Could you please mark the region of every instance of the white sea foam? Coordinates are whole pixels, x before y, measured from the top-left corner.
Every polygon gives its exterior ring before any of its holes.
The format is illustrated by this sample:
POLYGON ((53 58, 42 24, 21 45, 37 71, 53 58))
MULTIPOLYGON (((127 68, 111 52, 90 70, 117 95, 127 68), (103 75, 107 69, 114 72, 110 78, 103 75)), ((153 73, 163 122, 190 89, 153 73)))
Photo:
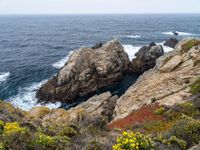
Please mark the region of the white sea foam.
POLYGON ((129 35, 125 37, 130 38, 135 38, 133 39, 141 38, 141 36, 137 35, 129 35))
MULTIPOLYGON (((135 58, 135 53, 139 52, 137 51, 143 46, 139 46, 127 45, 123 45, 125 51, 128 55, 130 60, 133 60, 131 59, 135 58)), ((158 43, 156 44, 158 45, 162 45, 163 48, 165 53, 169 52, 173 50, 174 49, 164 45, 165 41, 164 42, 158 43)))
POLYGON ((72 55, 73 51, 70 51, 68 55, 57 62, 51 65, 54 66, 52 67, 59 69, 63 67, 68 60, 71 55, 72 55))
POLYGON ((135 53, 139 52, 137 51, 142 47, 140 46, 127 45, 123 45, 125 51, 128 55, 130 60, 133 60, 131 59, 135 58, 135 53))
POLYGON ((6 81, 10 74, 9 72, 3 72, 1 73, 0 74, 0 82, 2 82, 6 81))
POLYGON ((42 85, 43 84, 48 81, 46 80, 45 80, 41 81, 42 82, 32 84, 31 86, 20 89, 18 94, 8 99, 8 101, 16 107, 20 108, 24 110, 29 110, 34 107, 37 106, 45 106, 51 108, 49 109, 57 108, 61 106, 61 103, 58 102, 53 104, 54 103, 48 103, 44 105, 42 103, 38 103, 37 100, 36 96, 36 92, 42 85))
MULTIPOLYGON (((175 31, 179 34, 177 35, 184 36, 195 36, 196 34, 184 32, 175 31)), ((167 35, 174 35, 174 33, 172 32, 162 32, 162 34, 167 35)))

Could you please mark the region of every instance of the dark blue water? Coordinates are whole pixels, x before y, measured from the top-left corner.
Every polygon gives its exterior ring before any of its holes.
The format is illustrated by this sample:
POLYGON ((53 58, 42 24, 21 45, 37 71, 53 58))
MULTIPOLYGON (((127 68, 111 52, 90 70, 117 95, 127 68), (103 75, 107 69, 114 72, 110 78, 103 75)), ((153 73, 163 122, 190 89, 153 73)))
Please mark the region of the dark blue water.
MULTIPOLYGON (((66 60, 66 56, 73 50, 82 46, 91 46, 98 42, 105 42, 114 38, 118 38, 125 47, 131 58, 133 56, 135 51, 141 46, 153 41, 157 43, 161 43, 170 37, 172 31, 179 31, 180 33, 179 38, 191 36, 196 37, 200 37, 200 15, 104 15, 76 16, 72 15, 70 16, 0 16, 0 98, 11 101, 14 104, 22 108, 29 108, 36 105, 35 92, 46 80, 57 73, 58 69, 66 60)), ((131 82, 135 81, 135 77, 133 77, 130 81, 131 82)))

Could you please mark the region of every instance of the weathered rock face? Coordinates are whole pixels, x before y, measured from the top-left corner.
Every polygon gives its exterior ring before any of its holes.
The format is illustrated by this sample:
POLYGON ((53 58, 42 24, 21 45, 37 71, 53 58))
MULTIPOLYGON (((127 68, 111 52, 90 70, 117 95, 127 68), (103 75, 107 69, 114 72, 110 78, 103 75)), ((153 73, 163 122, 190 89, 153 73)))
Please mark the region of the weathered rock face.
POLYGON ((52 122, 55 124, 62 124, 62 123, 66 124, 74 122, 84 121, 84 120, 96 118, 105 117, 109 120, 113 119, 112 118, 113 113, 118 96, 113 96, 110 92, 106 92, 99 95, 96 95, 92 97, 85 102, 82 103, 75 107, 68 110, 62 109, 63 108, 50 110, 48 108, 44 107, 38 107, 34 108, 29 112, 28 113, 26 117, 26 120, 30 120, 38 122, 38 121, 43 123, 44 125, 52 122))
POLYGON ((171 38, 165 42, 164 45, 172 48, 176 48, 175 47, 178 42, 178 40, 174 38, 171 38))
POLYGON ((70 57, 66 65, 60 70, 58 74, 41 87, 37 92, 37 97, 41 100, 47 102, 51 101, 52 102, 58 101, 65 102, 70 102, 74 101, 77 97, 86 95, 90 93, 94 92, 98 89, 111 85, 119 81, 123 78, 123 74, 128 71, 129 60, 128 56, 125 52, 123 47, 116 39, 107 43, 100 48, 94 50, 90 48, 81 48, 73 53, 70 57))
POLYGON ((133 59, 130 65, 130 69, 129 67, 130 72, 135 73, 142 73, 147 70, 154 67, 156 63, 156 59, 163 55, 164 54, 164 50, 163 50, 162 46, 156 46, 156 44, 152 42, 152 43, 149 44, 149 46, 144 46, 135 54, 136 58, 133 59))
POLYGON ((188 39, 179 42, 173 51, 161 57, 157 61, 156 66, 152 69, 146 72, 140 76, 136 83, 129 88, 124 95, 121 96, 117 101, 115 109, 115 120, 125 117, 133 111, 141 108, 141 106, 155 102, 166 105, 170 106, 180 102, 186 100, 191 96, 190 89, 190 85, 200 77, 200 45, 196 45, 192 46, 190 41, 192 39, 188 39))

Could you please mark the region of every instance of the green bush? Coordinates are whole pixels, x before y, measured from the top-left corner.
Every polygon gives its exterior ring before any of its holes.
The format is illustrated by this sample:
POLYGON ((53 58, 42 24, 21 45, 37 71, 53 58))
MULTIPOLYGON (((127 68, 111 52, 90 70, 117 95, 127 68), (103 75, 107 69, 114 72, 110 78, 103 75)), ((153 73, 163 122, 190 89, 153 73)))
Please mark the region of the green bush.
POLYGON ((190 91, 192 94, 196 94, 200 93, 200 78, 196 80, 190 87, 190 91))
POLYGON ((117 139, 117 144, 113 146, 113 150, 150 150, 154 149, 154 143, 151 139, 144 135, 138 132, 135 133, 131 132, 123 132, 122 136, 118 138, 117 139))
POLYGON ((159 115, 163 115, 165 111, 166 111, 164 107, 161 107, 157 109, 154 111, 154 114, 159 115))
POLYGON ((56 147, 56 141, 53 137, 46 135, 42 133, 36 133, 34 137, 35 139, 33 142, 34 149, 35 148, 39 150, 48 150, 46 149, 50 150, 54 150, 56 147))
POLYGON ((54 136, 53 138, 54 142, 55 140, 56 150, 61 150, 69 148, 71 144, 71 139, 67 136, 54 136))
POLYGON ((5 150, 4 144, 2 143, 0 143, 0 150, 5 150))
POLYGON ((4 123, 1 119, 0 121, 0 134, 2 134, 4 125, 4 123))
POLYGON ((194 117, 194 118, 199 116, 200 114, 199 110, 197 108, 193 103, 187 102, 186 103, 182 103, 174 106, 169 110, 164 113, 164 116, 169 120, 175 120, 175 121, 182 118, 184 116, 194 117))
POLYGON ((68 126, 64 126, 66 127, 63 127, 60 131, 58 135, 61 136, 65 136, 72 137, 76 135, 77 133, 77 131, 75 129, 68 126))
POLYGON ((168 146, 173 146, 171 145, 176 144, 183 150, 185 150, 187 148, 187 144, 184 140, 180 139, 175 136, 170 136, 169 138, 165 138, 160 135, 158 136, 153 138, 154 141, 157 142, 164 144, 168 146))
POLYGON ((102 150, 98 142, 94 140, 90 142, 89 143, 87 147, 87 150, 102 150))
POLYGON ((200 44, 200 41, 196 39, 193 39, 189 41, 182 45, 182 52, 186 52, 190 50, 192 47, 197 46, 200 44))
POLYGON ((191 146, 199 143, 200 139, 200 121, 198 120, 196 120, 192 118, 188 118, 186 119, 182 119, 176 122, 176 123, 172 128, 170 132, 173 135, 180 139, 182 139, 187 142, 188 146, 191 146))

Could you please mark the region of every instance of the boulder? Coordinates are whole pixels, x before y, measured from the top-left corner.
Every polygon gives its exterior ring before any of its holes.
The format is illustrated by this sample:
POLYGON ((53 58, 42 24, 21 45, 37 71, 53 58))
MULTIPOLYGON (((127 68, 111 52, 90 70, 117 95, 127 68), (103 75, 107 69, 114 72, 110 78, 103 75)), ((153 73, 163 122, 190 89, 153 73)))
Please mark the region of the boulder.
POLYGON ((38 90, 36 96, 40 101, 51 102, 59 101, 64 102, 74 102, 78 97, 93 93, 98 89, 112 85, 118 82, 122 79, 124 74, 128 71, 129 60, 128 56, 124 50, 123 46, 116 40, 113 40, 103 45, 100 49, 94 50, 90 48, 81 48, 73 53, 66 64, 58 73, 58 74, 51 79, 38 90))
POLYGON ((97 49, 102 47, 103 45, 103 43, 97 43, 92 47, 90 48, 95 49, 97 49))
POLYGON ((172 56, 174 57, 170 58, 171 59, 164 64, 163 65, 159 70, 163 72, 170 72, 174 70, 172 69, 175 69, 182 61, 182 57, 179 55, 175 55, 177 56, 172 56))
POLYGON ((161 45, 158 45, 158 46, 153 42, 148 45, 150 46, 143 46, 143 47, 139 49, 139 51, 135 54, 136 58, 134 58, 130 64, 130 66, 129 71, 133 73, 142 73, 149 69, 154 67, 156 63, 156 59, 163 55, 164 53, 164 51, 161 45))
POLYGON ((175 47, 178 42, 179 41, 175 38, 171 38, 165 42, 164 45, 172 48, 176 48, 175 47))

